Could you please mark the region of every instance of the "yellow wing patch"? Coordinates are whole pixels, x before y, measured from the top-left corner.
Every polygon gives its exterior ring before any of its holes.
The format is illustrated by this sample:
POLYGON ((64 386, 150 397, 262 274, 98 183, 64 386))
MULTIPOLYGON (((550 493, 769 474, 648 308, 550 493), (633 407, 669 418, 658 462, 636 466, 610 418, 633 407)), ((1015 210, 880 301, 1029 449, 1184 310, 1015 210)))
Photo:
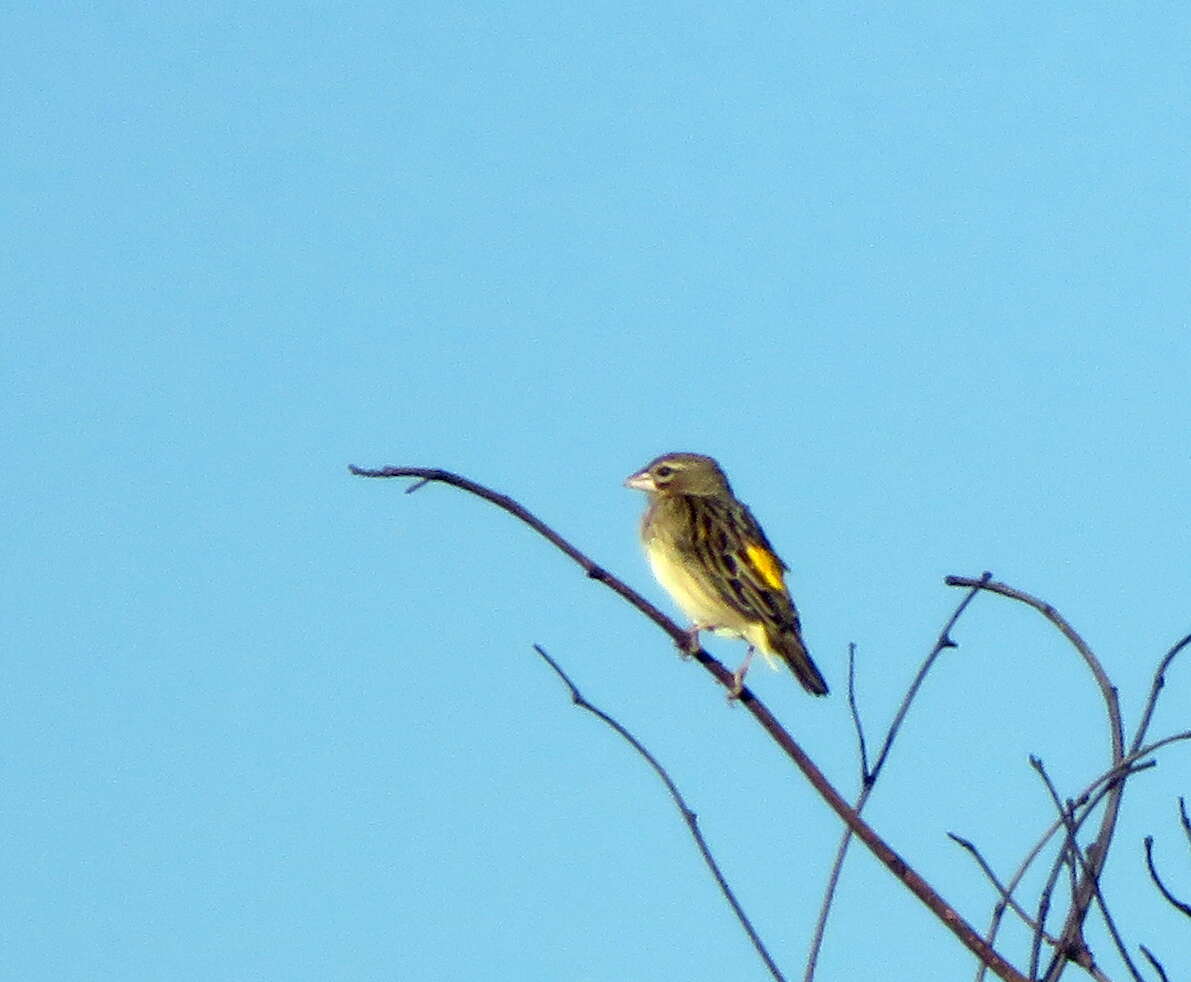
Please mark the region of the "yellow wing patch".
POLYGON ((783 591, 786 589, 780 560, 772 553, 760 545, 748 544, 745 548, 746 559, 771 589, 783 591))

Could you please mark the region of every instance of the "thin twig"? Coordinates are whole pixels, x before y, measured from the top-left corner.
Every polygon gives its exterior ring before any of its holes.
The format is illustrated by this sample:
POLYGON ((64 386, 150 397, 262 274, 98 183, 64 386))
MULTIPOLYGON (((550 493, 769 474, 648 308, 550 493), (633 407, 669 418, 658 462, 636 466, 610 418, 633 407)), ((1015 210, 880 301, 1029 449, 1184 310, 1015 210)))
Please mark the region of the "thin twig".
MULTIPOLYGON (((1102 666, 1085 641, 1053 606, 1025 592, 999 582, 984 582, 981 588, 1021 602, 1037 610, 1063 634, 1081 656, 1091 672, 1104 700, 1110 733, 1111 759, 1113 766, 1119 765, 1124 756, 1123 727, 1117 691, 1102 666)), ((1096 840, 1088 849, 1089 863, 1067 915, 1061 935, 1060 952, 1067 949, 1077 952, 1087 948, 1082 936, 1082 926, 1096 890, 1096 881, 1105 863, 1118 818, 1124 786, 1120 783, 1114 786, 1109 796, 1096 840)), ((1063 971, 1065 959, 1057 958, 1045 977, 1046 982, 1057 982, 1063 971)), ((947 577, 947 584, 959 587, 973 587, 976 581, 960 577, 947 577)))
MULTIPOLYGON (((1159 749, 1176 742, 1191 740, 1191 731, 1184 731, 1163 738, 1132 753, 1119 764, 1098 776, 1075 797, 1074 802, 1077 809, 1082 809, 1083 813, 1075 823, 1080 826, 1108 792, 1107 784, 1123 777, 1127 777, 1156 766, 1156 761, 1142 759, 1159 749)), ((1010 882, 1010 893, 1023 876, 1049 840, 1064 824, 1062 819, 1056 819, 1045 831, 1029 853, 1010 882)))
POLYGON ((647 748, 630 732, 614 718, 588 701, 556 660, 547 653, 542 646, 534 643, 533 648, 569 688, 573 704, 593 714, 626 740, 646 761, 665 785, 689 830, 707 866, 757 952, 774 978, 780 982, 786 982, 784 977, 748 918, 714 858, 700 829, 696 813, 691 809, 667 771, 647 748))
MULTIPOLYGON (((1094 890, 1094 898, 1104 920, 1105 924, 1121 958, 1132 975, 1136 982, 1145 982, 1129 954, 1126 946, 1110 910, 1106 899, 1100 887, 1099 876, 1091 876, 1091 857, 1086 861, 1080 855, 1080 864, 1085 876, 1089 878, 1094 890)), ((1089 854, 1094 846, 1089 847, 1089 854)))
MULTIPOLYGON (((1060 870, 1056 867, 1040 895, 1038 919, 1039 931, 1044 931, 1045 921, 1049 912, 1053 888, 1060 870)), ((1036 932, 1032 940, 1029 965, 1029 976, 1031 980, 1036 979, 1039 961, 1041 943, 1040 934, 1036 932)))
POLYGON ((862 722, 858 710, 855 689, 855 667, 856 643, 849 643, 847 696, 850 712, 857 738, 861 769, 861 787, 866 787, 872 782, 868 763, 867 745, 862 722))
MULTIPOLYGON (((1166 737, 1132 752, 1118 765, 1101 774, 1085 787, 1075 799, 1075 806, 1083 811, 1076 820, 1077 829, 1088 819, 1106 795, 1111 791, 1112 783, 1119 779, 1126 779, 1141 771, 1156 767, 1156 760, 1142 760, 1159 749, 1176 742, 1191 740, 1191 731, 1184 731, 1166 737)), ((1012 896, 1030 868, 1051 838, 1064 824, 1063 819, 1056 819, 1043 833, 1027 854, 1006 885, 1007 892, 1012 896)), ((989 944, 995 944, 1005 908, 999 903, 993 910, 985 937, 989 944)), ((981 964, 976 971, 975 982, 982 982, 987 968, 981 964)))
MULTIPOLYGON (((1156 766, 1156 761, 1143 759, 1160 749, 1177 742, 1191 740, 1191 731, 1183 731, 1168 736, 1133 751, 1119 764, 1100 775, 1087 785, 1073 801, 1081 813, 1076 820, 1076 828, 1081 827, 1111 790, 1115 781, 1127 779, 1135 774, 1156 766)), ((1005 887, 1011 896, 1049 840, 1065 823, 1060 818, 1053 821, 1030 850, 1005 887)), ((999 904, 993 911, 985 938, 991 944, 995 944, 1005 908, 999 904)), ((985 966, 979 965, 976 975, 976 982, 981 982, 985 974, 985 966)), ((1187 833, 1191 841, 1191 828, 1187 833)))
POLYGON ((1145 945, 1139 945, 1140 950, 1158 974, 1160 978, 1161 982, 1169 982, 1167 974, 1163 966, 1145 945))
MULTIPOLYGON (((1006 892, 1010 897, 1014 893, 1036 858, 1057 829, 1063 825, 1057 820, 1031 850, 1010 879, 1006 886, 1006 892)), ((1005 908, 1004 903, 999 903, 995 906, 985 938, 992 944, 999 931, 1005 908)), ((982 982, 986 973, 986 967, 982 964, 977 968, 976 982, 982 982)), ((1044 895, 1047 899, 1047 908, 1049 904, 1049 885, 1044 890, 1044 895)), ((1034 978, 1036 971, 1035 967, 1030 968, 1030 977, 1034 978)), ((1037 923, 1043 923, 1040 919, 1037 923)))
MULTIPOLYGON (((1076 819, 1077 830, 1088 819, 1111 789, 1111 783, 1119 778, 1126 778, 1156 766, 1156 761, 1142 759, 1159 749, 1176 742, 1191 740, 1191 731, 1184 731, 1163 738, 1132 753, 1119 765, 1101 774, 1079 793, 1074 800, 1076 807, 1082 811, 1076 819)), ((1006 885, 1007 894, 1013 895, 1035 860, 1055 833, 1065 825, 1061 818, 1053 821, 1030 850, 1006 885)), ((985 938, 991 944, 995 943, 1004 912, 1003 905, 997 905, 993 912, 985 938)), ((981 982, 985 974, 985 966, 979 965, 976 976, 976 982, 981 982)))
POLYGON ((1116 691, 1101 664, 1084 640, 1054 606, 1032 595, 1003 583, 982 579, 978 581, 967 577, 949 576, 945 582, 951 586, 982 589, 1019 601, 1037 610, 1063 634, 1085 661, 1101 691, 1109 718, 1110 734, 1114 762, 1118 761, 1124 754, 1122 725, 1116 691))
MULTIPOLYGON (((979 935, 971 925, 854 811, 769 710, 747 686, 740 690, 738 700, 811 783, 820 796, 894 876, 937 916, 965 947, 1007 982, 1026 982, 1023 976, 979 935)), ((449 484, 482 498, 519 518, 584 568, 588 576, 604 583, 661 627, 680 647, 689 642, 689 634, 620 580, 596 564, 513 499, 453 473, 437 469, 398 467, 367 470, 352 466, 350 472, 359 476, 385 478, 410 477, 449 484)), ((733 674, 701 647, 693 656, 725 689, 732 691, 736 684, 733 674)))
MULTIPOLYGON (((1006 885, 1006 892, 1012 896, 1039 855, 1056 832, 1065 826, 1064 820, 1060 818, 1053 821, 1027 854, 1006 885)), ((1075 819, 1075 826, 1078 830, 1108 792, 1108 788, 1100 785, 1118 776, 1118 769, 1114 769, 1107 774, 1100 777, 1076 799, 1076 806, 1081 808, 1086 804, 1082 814, 1075 819)), ((1039 923, 1043 923, 1050 906, 1050 897, 1057 879, 1065 864, 1066 851, 1061 848, 1039 894, 1039 923)), ((1004 903, 995 905, 985 937, 992 944, 998 935, 1004 912, 1004 903)), ((1129 774, 1154 766, 1154 762, 1150 761, 1133 766, 1129 774)), ((982 982, 985 976, 985 966, 979 965, 976 975, 976 982, 982 982)), ((1036 972, 1036 966, 1030 969, 1032 978, 1036 972)), ((1052 944, 1057 945, 1057 940, 1052 940, 1052 944)))
MULTIPOLYGON (((1061 826, 1062 822, 1056 822, 1033 848, 1005 886, 1005 891, 1008 896, 1012 897, 1034 860, 1044 847, 1056 830, 1061 826)), ((985 938, 992 943, 999 931, 1006 905, 1000 902, 995 905, 985 938)), ((975 982, 982 982, 986 974, 986 967, 981 963, 976 970, 975 982)), ((1054 882, 1049 880, 1042 894, 1049 908, 1049 891, 1054 882)), ((1036 976, 1036 965, 1030 968, 1031 980, 1036 976)), ((1043 924, 1040 919, 1036 924, 1043 924)), ((1057 876, 1057 870, 1052 874, 1057 876)))
POLYGON ((886 736, 876 762, 873 768, 873 781, 878 776, 882 769, 902 724, 917 693, 940 654, 945 650, 958 647, 950 633, 978 592, 991 582, 992 573, 987 571, 978 579, 972 580, 970 591, 961 601, 943 628, 931 652, 921 665, 903 699, 886 736))
MULTIPOLYGON (((1040 776, 1059 815, 1059 823, 1066 831, 1066 836, 1040 896, 1037 927, 1031 944, 1030 967, 1030 978, 1036 978, 1046 915, 1049 911, 1054 888, 1058 877, 1064 867, 1069 865, 1074 879, 1076 858, 1079 848, 1075 835, 1076 826, 1060 800, 1056 789, 1049 777, 1040 758, 1031 754, 1029 760, 1031 765, 1040 776)), ((1054 959, 1063 959, 1069 954, 1056 940, 1054 959)), ((1075 898, 1075 886, 1073 881, 1072 890, 1072 903, 1075 898)), ((1080 953, 1090 961, 1090 952, 1080 953)))
MULTIPOLYGON (((1073 877, 1077 867, 1084 880, 1092 883, 1093 895, 1120 956, 1136 982, 1144 982, 1130 956, 1099 887, 1099 877, 1094 871, 1094 857, 1091 853, 1095 846, 1090 846, 1086 857, 1080 848, 1077 838, 1078 828, 1074 820, 1075 805, 1070 800, 1065 804, 1059 800, 1057 791, 1040 758, 1031 755, 1030 762, 1041 776, 1067 831, 1065 849, 1071 860, 1073 877)), ((1047 975, 1054 971, 1055 965, 1065 960, 1072 960, 1086 968, 1094 964, 1094 959, 1086 945, 1074 950, 1057 949, 1047 975)), ((1075 887, 1073 883, 1073 905, 1077 900, 1075 887)))
POLYGON ((1191 904, 1178 900, 1166 886, 1158 874, 1153 858, 1153 836, 1147 836, 1143 839, 1147 865, 1151 879, 1162 895, 1169 903, 1186 916, 1191 917, 1191 904))
POLYGON ((1149 695, 1133 741, 1133 749, 1139 746, 1144 739, 1153 715, 1159 695, 1164 687, 1166 673, 1174 659, 1179 653, 1191 645, 1191 633, 1173 645, 1163 658, 1155 671, 1149 695))
MULTIPOLYGON (((946 834, 971 855, 1000 896, 1000 903, 1011 908, 1031 931, 1040 931, 1038 924, 1008 891, 974 843, 952 832, 946 834)), ((1052 945, 1058 943, 1056 939, 1043 930, 1039 932, 1043 940, 1052 945)))
MULTIPOLYGON (((893 743, 910 708, 927 675, 943 651, 957 646, 949 634, 979 591, 979 587, 973 587, 957 606, 936 639, 936 643, 919 668, 898 709, 886 735, 874 766, 868 769, 860 719, 853 693, 851 655, 855 647, 850 645, 849 700, 857 732, 861 734, 862 770, 861 790, 853 806, 857 817, 861 814, 888 757, 893 743)), ((843 832, 824 891, 824 896, 811 945, 804 982, 812 982, 825 935, 826 925, 852 837, 852 831, 850 827, 843 832)), ((985 572, 978 582, 982 584, 991 580, 992 572, 985 572)))

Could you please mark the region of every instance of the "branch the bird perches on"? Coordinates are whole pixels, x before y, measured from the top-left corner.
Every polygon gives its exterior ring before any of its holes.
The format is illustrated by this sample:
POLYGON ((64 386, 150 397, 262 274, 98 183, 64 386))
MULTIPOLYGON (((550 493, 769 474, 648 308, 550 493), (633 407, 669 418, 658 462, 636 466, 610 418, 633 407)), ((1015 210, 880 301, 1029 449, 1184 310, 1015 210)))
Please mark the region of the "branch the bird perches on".
MULTIPOLYGON (((1039 918, 1032 962, 1037 963, 1038 943, 1046 937, 1055 950, 1042 978, 1055 982, 1067 964, 1075 963, 1101 978, 1083 938, 1083 923, 1093 902, 1099 904, 1109 918, 1096 880, 1108 854, 1126 778, 1149 765, 1140 759, 1162 745, 1191 738, 1191 732, 1181 733, 1145 745, 1146 734, 1166 673, 1176 655, 1191 644, 1191 634, 1172 647, 1158 666, 1140 724, 1127 751, 1115 688, 1088 646, 1052 606, 1008 585, 993 581, 990 572, 976 578, 948 576, 945 583, 967 591, 911 686, 885 740, 875 765, 870 768, 851 683, 848 696, 862 752, 862 792, 855 807, 848 804, 759 698, 747 686, 737 690, 734 675, 701 647, 690 651, 691 632, 675 623, 625 582, 597 564, 514 499, 454 473, 440 469, 405 467, 366 469, 351 466, 350 473, 364 477, 417 479, 405 492, 410 493, 432 482, 447 484, 492 503, 532 528, 580 566, 589 578, 602 582, 665 631, 684 654, 690 654, 722 687, 731 692, 791 760, 847 828, 828 887, 806 975, 811 978, 834 886, 850 835, 854 835, 980 960, 982 973, 989 969, 1007 982, 1025 982, 1026 977, 993 948, 1001 913, 1009 907, 1022 911, 1011 898, 1016 885, 1047 839, 1059 828, 1068 830, 1063 854, 1078 848, 1073 833, 1102 799, 1108 801, 1096 842, 1077 858, 1080 878, 1058 938, 1045 934, 1043 918, 1039 918), (983 590, 1036 608, 1070 641, 1088 666, 1104 698, 1111 740, 1109 769, 1082 796, 1064 807, 1064 816, 1052 826, 1018 872, 1004 887, 993 877, 1002 898, 987 935, 982 936, 861 818, 860 813, 900 724, 927 671, 942 652, 956 646, 949 632, 974 597, 983 590), (1084 808, 1078 820, 1067 809, 1084 808)), ((1138 975, 1117 937, 1118 947, 1130 972, 1138 975)), ((954 837, 980 859, 977 849, 961 837, 954 837)), ((761 946, 757 946, 776 977, 780 976, 761 946)))
MULTIPOLYGON (((1027 982, 1019 973, 889 845, 855 812, 788 732, 747 686, 739 692, 739 701, 800 770, 827 804, 890 872, 904 884, 977 957, 1006 982, 1027 982)), ((597 564, 512 498, 449 471, 428 468, 388 467, 372 470, 351 466, 351 473, 361 477, 419 479, 406 492, 411 492, 430 482, 444 483, 482 498, 511 514, 535 530, 581 566, 590 578, 600 581, 620 595, 665 631, 678 646, 689 642, 689 634, 621 580, 597 564)), ((732 673, 701 647, 692 656, 726 689, 731 691, 735 681, 732 673)))

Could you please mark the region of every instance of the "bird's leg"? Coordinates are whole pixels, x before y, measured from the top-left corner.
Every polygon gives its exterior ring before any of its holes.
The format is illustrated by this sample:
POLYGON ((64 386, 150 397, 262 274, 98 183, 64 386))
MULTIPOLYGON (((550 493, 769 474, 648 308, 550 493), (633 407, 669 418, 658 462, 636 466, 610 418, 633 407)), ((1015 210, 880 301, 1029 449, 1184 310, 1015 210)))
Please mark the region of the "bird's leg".
POLYGON ((701 646, 699 636, 702 631, 707 630, 713 630, 712 626, 699 623, 695 623, 688 628, 686 640, 678 645, 681 654, 684 659, 688 658, 699 650, 701 646))
POLYGON ((733 674, 733 685, 728 694, 728 699, 731 701, 739 698, 743 687, 743 682, 748 670, 755 651, 754 647, 750 645, 743 662, 740 666, 733 674))

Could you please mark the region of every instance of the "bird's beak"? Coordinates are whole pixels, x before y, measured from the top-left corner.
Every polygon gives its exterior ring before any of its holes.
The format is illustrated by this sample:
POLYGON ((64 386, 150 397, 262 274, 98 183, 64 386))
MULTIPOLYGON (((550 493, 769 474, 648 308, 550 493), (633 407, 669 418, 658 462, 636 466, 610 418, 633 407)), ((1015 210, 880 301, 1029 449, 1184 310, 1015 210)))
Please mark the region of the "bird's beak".
POLYGON ((653 492, 657 490, 656 484, 648 471, 642 471, 631 475, 625 479, 624 484, 626 487, 647 492, 653 492))

